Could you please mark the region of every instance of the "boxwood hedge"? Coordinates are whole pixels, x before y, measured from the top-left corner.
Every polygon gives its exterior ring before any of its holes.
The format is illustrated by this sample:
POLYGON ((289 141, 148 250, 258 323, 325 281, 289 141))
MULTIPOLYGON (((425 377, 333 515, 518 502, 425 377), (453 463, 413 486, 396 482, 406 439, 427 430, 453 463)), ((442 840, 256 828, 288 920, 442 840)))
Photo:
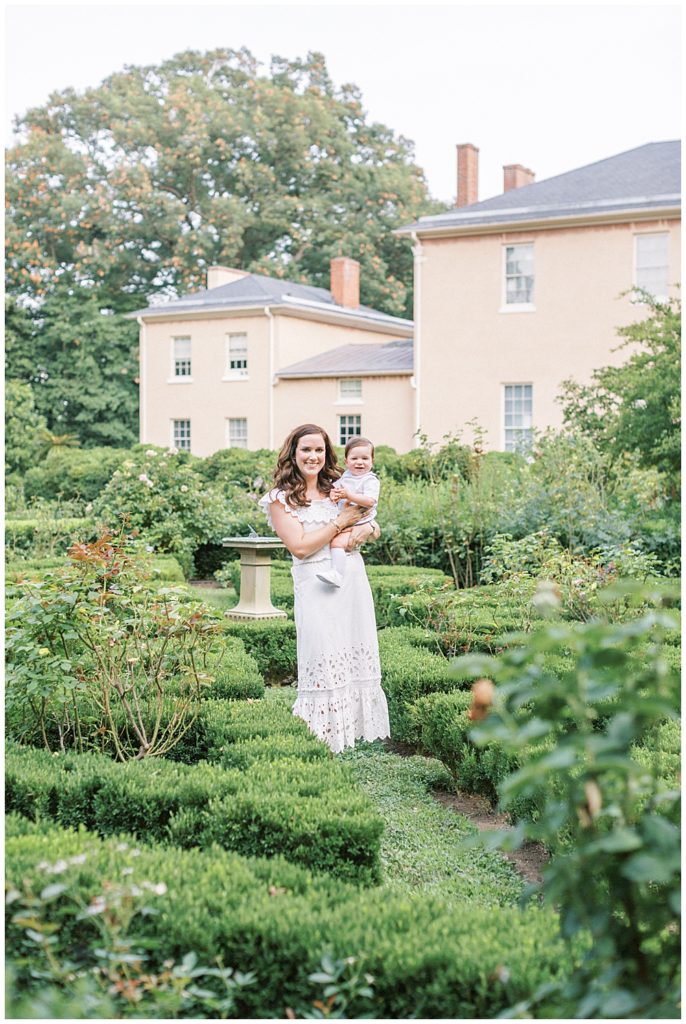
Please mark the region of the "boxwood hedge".
POLYGON ((287 758, 273 761, 255 760, 243 771, 202 763, 192 766, 151 759, 120 764, 101 754, 53 754, 8 743, 6 758, 6 807, 34 819, 43 815, 69 826, 83 825, 104 835, 123 831, 188 847, 217 845, 249 855, 285 857, 364 885, 379 879, 379 844, 383 826, 366 797, 353 786, 347 767, 331 759, 287 758))
MULTIPOLYGON (((317 1015, 312 1003, 322 998, 322 986, 308 980, 326 949, 335 958, 357 957, 373 977, 373 998, 356 997, 345 1012, 352 1020, 366 1015, 381 1019, 492 1019, 548 981, 565 976, 571 969, 569 952, 561 942, 555 915, 547 910, 469 906, 432 896, 394 893, 385 888, 361 891, 329 876, 315 874, 281 859, 248 859, 213 848, 204 851, 171 849, 152 844, 133 851, 126 836, 101 840, 88 833, 21 824, 18 830, 11 815, 6 852, 9 887, 38 892, 54 878, 50 867, 60 861, 62 890, 45 903, 45 916, 59 927, 52 950, 59 958, 94 963, 93 949, 102 945, 102 935, 92 917, 79 920, 73 912, 74 897, 87 907, 109 882, 119 885, 124 871, 131 882, 166 886, 166 893, 154 898, 153 913, 132 916, 129 932, 135 946, 150 952, 146 967, 153 973, 168 959, 177 961, 192 950, 203 964, 220 957, 224 965, 256 973, 256 983, 240 990, 234 1016, 252 1019, 283 1019, 288 1007, 299 1017, 317 1015)), ((23 984, 30 984, 29 970, 42 967, 36 945, 28 941, 22 923, 9 924, 9 948, 21 951, 16 964, 23 984)))

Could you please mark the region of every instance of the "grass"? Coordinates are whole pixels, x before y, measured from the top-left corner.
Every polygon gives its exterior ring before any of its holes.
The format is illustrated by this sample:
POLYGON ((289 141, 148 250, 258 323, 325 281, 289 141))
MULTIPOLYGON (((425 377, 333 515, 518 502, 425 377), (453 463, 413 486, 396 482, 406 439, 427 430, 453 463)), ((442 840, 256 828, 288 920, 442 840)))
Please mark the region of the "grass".
MULTIPOLYGON (((498 853, 462 845, 462 840, 478 831, 467 818, 439 804, 431 793, 437 787, 451 789, 452 781, 447 769, 437 760, 420 756, 404 757, 386 750, 381 740, 373 743, 361 743, 337 756, 349 766, 359 786, 372 801, 385 826, 381 844, 381 862, 385 887, 397 892, 422 893, 487 906, 514 904, 523 890, 524 881, 498 853)), ((264 699, 294 702, 296 694, 292 687, 278 690, 268 689, 264 699)))

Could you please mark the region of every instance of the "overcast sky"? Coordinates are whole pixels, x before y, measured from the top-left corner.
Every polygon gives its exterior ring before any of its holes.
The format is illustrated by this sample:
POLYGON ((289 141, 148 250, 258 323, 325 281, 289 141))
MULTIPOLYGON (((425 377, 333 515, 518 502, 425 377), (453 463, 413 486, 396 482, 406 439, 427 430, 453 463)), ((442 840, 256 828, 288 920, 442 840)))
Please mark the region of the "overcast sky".
POLYGON ((334 83, 354 82, 361 89, 367 115, 414 141, 416 161, 425 170, 432 196, 450 202, 455 196, 455 144, 469 141, 480 148, 479 199, 502 193, 502 164, 521 163, 535 171, 537 181, 646 143, 680 137, 680 8, 675 5, 419 5, 237 4, 224 2, 216 6, 163 3, 141 5, 10 5, 6 7, 6 143, 12 144, 12 117, 46 101, 51 90, 91 87, 126 64, 155 64, 185 49, 246 48, 265 63, 272 54, 295 59, 314 49, 324 53, 334 83))

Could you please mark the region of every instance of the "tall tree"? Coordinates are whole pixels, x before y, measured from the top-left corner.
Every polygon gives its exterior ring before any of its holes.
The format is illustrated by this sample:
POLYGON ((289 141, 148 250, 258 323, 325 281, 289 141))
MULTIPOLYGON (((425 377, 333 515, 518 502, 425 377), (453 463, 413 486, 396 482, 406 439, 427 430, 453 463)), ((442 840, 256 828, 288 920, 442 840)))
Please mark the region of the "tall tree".
POLYGON ((423 173, 413 162, 412 143, 366 117, 356 86, 334 87, 321 54, 311 52, 304 61, 274 57, 266 74, 248 50, 218 49, 208 53, 184 52, 156 67, 127 67, 81 95, 72 89, 52 94, 46 105, 31 110, 16 124, 25 139, 9 153, 7 172, 9 264, 7 285, 12 294, 39 297, 49 293, 62 274, 98 289, 101 304, 118 311, 132 311, 154 293, 177 294, 204 287, 207 266, 218 263, 328 287, 330 257, 345 254, 362 262, 361 301, 396 315, 411 315, 412 258, 408 244, 391 233, 398 225, 443 207, 430 200, 423 173))
POLYGON ((136 324, 100 307, 95 290, 70 284, 62 277, 30 318, 32 330, 27 330, 27 313, 13 306, 9 320, 12 330, 6 354, 7 378, 30 386, 36 410, 52 433, 61 437, 72 435, 85 447, 104 445, 125 447, 138 441, 138 332, 136 324))

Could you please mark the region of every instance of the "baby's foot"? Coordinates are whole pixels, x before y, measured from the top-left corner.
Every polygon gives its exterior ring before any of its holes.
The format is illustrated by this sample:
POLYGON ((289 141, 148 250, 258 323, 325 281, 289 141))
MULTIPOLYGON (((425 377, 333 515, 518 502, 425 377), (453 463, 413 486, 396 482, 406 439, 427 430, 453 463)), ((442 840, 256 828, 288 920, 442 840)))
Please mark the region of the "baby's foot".
POLYGON ((329 570, 321 573, 317 573, 317 578, 321 581, 326 583, 332 586, 340 588, 342 584, 343 580, 341 573, 334 569, 329 570))

